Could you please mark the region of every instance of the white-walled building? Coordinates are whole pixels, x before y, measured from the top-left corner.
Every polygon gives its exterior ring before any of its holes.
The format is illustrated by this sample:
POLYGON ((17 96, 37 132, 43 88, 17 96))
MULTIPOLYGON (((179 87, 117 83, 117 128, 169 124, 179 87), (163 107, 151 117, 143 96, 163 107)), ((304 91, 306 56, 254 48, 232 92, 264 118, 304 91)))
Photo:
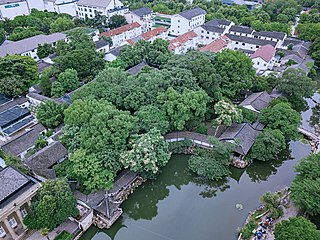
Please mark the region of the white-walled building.
POLYGON ((270 69, 274 66, 275 61, 274 57, 276 52, 276 49, 271 45, 270 45, 261 46, 261 47, 255 51, 256 52, 249 57, 252 59, 254 65, 253 65, 257 72, 262 71, 264 71, 270 69))
POLYGON ((95 47, 97 52, 105 53, 109 52, 110 49, 109 44, 108 42, 102 39, 95 42, 95 47))
POLYGON ((125 14, 125 16, 127 23, 130 23, 137 22, 142 26, 143 30, 143 31, 147 31, 151 29, 153 24, 153 11, 149 8, 145 7, 130 11, 129 12, 125 14))
POLYGON ((227 20, 220 19, 216 19, 208 22, 202 25, 194 30, 200 37, 199 38, 199 43, 202 44, 208 44, 214 40, 226 34, 234 23, 231 22, 227 20))
POLYGON ((84 19, 88 18, 92 19, 93 18, 98 14, 105 16, 109 18, 114 15, 118 14, 119 15, 123 15, 129 11, 128 7, 123 6, 122 2, 118 0, 79 0, 77 3, 77 14, 79 18, 84 19))
POLYGON ((190 31, 190 32, 185 33, 174 39, 170 41, 168 48, 176 54, 185 54, 188 50, 189 49, 194 49, 197 47, 198 41, 198 36, 194 31, 190 31))
POLYGON ((205 19, 206 11, 200 8, 195 8, 180 13, 175 15, 171 18, 171 26, 169 32, 171 35, 178 36, 193 30, 198 27, 204 24, 205 23, 205 19))
POLYGON ((270 45, 274 47, 275 48, 277 44, 277 42, 261 39, 250 37, 243 36, 231 34, 226 34, 226 36, 232 41, 229 41, 228 46, 229 49, 235 50, 239 50, 249 54, 253 54, 256 50, 262 46, 266 45, 270 45))
POLYGON ((44 0, 44 5, 46 10, 50 12, 64 13, 68 14, 72 16, 76 16, 77 15, 76 10, 77 12, 77 4, 76 6, 77 0, 44 0))
POLYGON ((199 49, 200 52, 208 52, 217 53, 221 51, 225 48, 227 47, 228 43, 231 40, 226 36, 225 35, 216 39, 210 43, 200 48, 199 49))
POLYGON ((67 35, 63 33, 52 33, 54 34, 46 35, 39 35, 28 38, 14 42, 11 42, 0 46, 0 57, 4 57, 7 55, 12 55, 17 54, 23 56, 28 56, 36 60, 38 62, 39 58, 37 54, 38 45, 42 45, 45 43, 50 44, 55 47, 56 42, 60 40, 62 40, 66 41, 67 37, 67 35))
POLYGON ((260 32, 254 32, 253 35, 254 38, 266 40, 270 41, 277 42, 277 43, 276 47, 278 48, 282 46, 284 42, 284 41, 287 37, 287 34, 282 32, 268 31, 262 31, 260 32))
POLYGON ((43 0, 0 0, 0 20, 2 20, 6 18, 11 19, 12 19, 17 16, 25 15, 29 15, 31 13, 31 9, 35 8, 36 9, 41 10, 45 10, 43 0))
POLYGON ((246 26, 242 26, 234 25, 230 27, 229 32, 231 34, 242 36, 250 37, 254 36, 252 35, 253 33, 255 31, 250 28, 246 26))
POLYGON ((142 28, 140 24, 136 22, 134 22, 109 31, 101 33, 100 36, 110 37, 112 39, 113 47, 118 47, 124 44, 126 44, 126 40, 128 40, 136 37, 142 34, 142 28))
POLYGON ((168 37, 168 29, 166 27, 162 26, 159 27, 144 33, 141 36, 143 39, 152 43, 155 40, 159 38, 166 40, 168 37))

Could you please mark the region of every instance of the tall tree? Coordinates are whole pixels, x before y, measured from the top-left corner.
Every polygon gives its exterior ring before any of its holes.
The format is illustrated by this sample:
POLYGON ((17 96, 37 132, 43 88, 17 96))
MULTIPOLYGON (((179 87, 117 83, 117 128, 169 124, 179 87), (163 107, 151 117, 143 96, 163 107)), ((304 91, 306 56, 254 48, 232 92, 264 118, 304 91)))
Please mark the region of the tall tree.
POLYGON ((42 45, 38 45, 37 54, 40 59, 50 56, 48 55, 54 53, 54 50, 55 52, 54 48, 49 44, 45 43, 42 45))
POLYGON ((309 214, 314 216, 320 214, 320 197, 319 199, 320 191, 320 174, 319 170, 320 164, 320 153, 316 154, 312 154, 305 158, 301 160, 298 166, 296 166, 296 172, 298 173, 293 181, 291 188, 290 188, 292 193, 291 198, 297 206, 301 208, 306 210, 309 214))
POLYGON ((123 165, 127 168, 129 167, 131 170, 137 172, 145 178, 154 178, 159 171, 161 167, 167 164, 170 158, 170 155, 168 149, 168 143, 166 143, 163 137, 158 130, 155 128, 146 133, 141 135, 136 138, 132 143, 132 148, 128 151, 123 153, 121 157, 121 161, 123 165))
POLYGON ((110 17, 109 23, 109 27, 112 29, 120 27, 126 24, 127 24, 125 17, 121 15, 114 15, 110 17))
POLYGON ((230 126, 234 123, 236 122, 239 123, 241 122, 243 118, 242 114, 242 110, 231 103, 227 101, 223 100, 221 100, 215 104, 214 107, 214 111, 217 116, 217 117, 214 121, 214 125, 218 126, 222 124, 223 125, 230 126))
POLYGON ((76 216, 79 212, 76 206, 76 199, 73 195, 66 180, 62 179, 55 180, 49 180, 43 183, 43 184, 40 188, 35 200, 31 205, 31 213, 27 215, 24 220, 24 224, 30 229, 35 230, 46 229, 50 231, 52 230, 71 216, 76 216))
POLYGON ((286 143, 285 138, 280 130, 277 129, 273 130, 269 129, 265 129, 262 133, 259 134, 250 152, 250 153, 249 157, 252 159, 262 161, 270 161, 276 159, 278 154, 283 150, 286 148, 286 143))
POLYGON ((300 103, 304 101, 303 98, 312 96, 314 92, 316 86, 316 82, 309 78, 302 69, 287 69, 283 74, 278 86, 279 86, 279 90, 281 90, 287 98, 294 108, 300 103))
POLYGON ((70 19, 65 17, 60 17, 55 20, 55 21, 50 24, 50 32, 53 33, 57 32, 61 32, 74 28, 75 26, 74 22, 70 19))
POLYGON ((54 101, 46 101, 42 103, 37 107, 36 116, 40 123, 51 129, 56 127, 63 122, 64 114, 64 110, 65 110, 67 106, 65 104, 61 104, 54 101))
POLYGON ((23 94, 27 92, 29 87, 30 87, 38 81, 39 77, 37 64, 35 60, 29 57, 17 55, 8 55, 0 59, 0 92, 10 95, 14 96, 23 94))
POLYGON ((188 122, 191 123, 195 121, 198 122, 202 121, 206 112, 207 108, 207 103, 209 102, 209 98, 207 94, 203 90, 195 91, 187 89, 180 93, 170 87, 167 91, 158 95, 158 102, 161 109, 165 111, 170 123, 171 130, 183 130, 188 122))
POLYGON ((253 64, 250 58, 243 53, 239 51, 235 51, 226 49, 216 55, 216 61, 214 66, 218 73, 221 77, 221 91, 224 96, 230 98, 235 98, 239 97, 240 93, 251 88, 253 83, 253 80, 255 76, 255 72, 253 68, 253 64))
POLYGON ((301 122, 301 117, 299 113, 293 109, 291 107, 289 103, 281 102, 273 106, 269 106, 268 108, 262 110, 259 117, 260 117, 261 122, 267 125, 267 128, 272 129, 279 129, 285 137, 287 141, 288 140, 296 139, 298 135, 298 127, 300 126, 301 122))
POLYGON ((292 217, 287 220, 284 220, 276 224, 274 233, 277 240, 288 240, 286 239, 295 240, 315 240, 320 239, 320 231, 316 229, 316 225, 311 222, 307 219, 301 216, 298 217, 292 217))

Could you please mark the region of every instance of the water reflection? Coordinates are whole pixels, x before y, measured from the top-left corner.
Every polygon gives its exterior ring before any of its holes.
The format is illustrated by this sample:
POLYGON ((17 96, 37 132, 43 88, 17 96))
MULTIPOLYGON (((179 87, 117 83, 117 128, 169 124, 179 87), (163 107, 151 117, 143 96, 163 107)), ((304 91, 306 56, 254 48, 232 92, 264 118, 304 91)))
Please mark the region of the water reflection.
POLYGON ((279 158, 268 162, 256 161, 249 166, 246 170, 247 173, 250 178, 253 182, 256 182, 267 181, 268 179, 271 175, 275 175, 277 173, 277 169, 287 160, 291 160, 293 159, 291 156, 291 151, 287 145, 287 149, 282 152, 278 157, 279 158))

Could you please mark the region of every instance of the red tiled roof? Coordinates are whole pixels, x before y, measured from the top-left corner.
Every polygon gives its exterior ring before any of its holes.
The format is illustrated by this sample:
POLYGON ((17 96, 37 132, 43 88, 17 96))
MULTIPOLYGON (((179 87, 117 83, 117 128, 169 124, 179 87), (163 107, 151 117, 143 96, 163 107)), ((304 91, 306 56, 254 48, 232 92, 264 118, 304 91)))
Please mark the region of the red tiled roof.
POLYGON ((174 39, 170 41, 169 46, 168 45, 169 50, 172 50, 184 44, 190 40, 198 36, 195 32, 191 31, 186 33, 185 33, 174 39))
POLYGON ((159 27, 154 29, 150 31, 146 32, 140 35, 146 40, 148 40, 163 33, 167 31, 167 28, 163 26, 161 26, 159 27))
POLYGON ((249 57, 252 59, 259 57, 263 59, 264 61, 269 62, 274 56, 276 52, 276 50, 272 45, 268 44, 268 45, 261 46, 261 47, 257 49, 255 53, 254 53, 249 57))
POLYGON ((223 36, 216 39, 207 45, 199 49, 199 51, 204 52, 209 52, 216 53, 218 52, 227 46, 229 40, 227 36, 223 36))
POLYGON ((129 44, 133 46, 135 43, 132 39, 127 39, 129 40, 126 40, 129 44))
POLYGON ((128 31, 141 26, 138 22, 133 22, 135 23, 128 24, 112 30, 99 34, 99 36, 100 36, 104 35, 102 36, 110 37, 121 34, 128 31))

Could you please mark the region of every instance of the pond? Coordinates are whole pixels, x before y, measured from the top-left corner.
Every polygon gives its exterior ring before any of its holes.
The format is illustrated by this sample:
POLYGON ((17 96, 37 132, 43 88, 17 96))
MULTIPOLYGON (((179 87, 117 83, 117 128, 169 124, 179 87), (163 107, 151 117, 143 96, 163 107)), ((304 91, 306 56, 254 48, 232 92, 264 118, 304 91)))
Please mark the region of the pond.
MULTIPOLYGON (((237 229, 242 226, 249 212, 260 205, 259 198, 265 191, 275 191, 290 185, 294 177, 294 167, 300 159, 308 155, 311 150, 310 146, 294 140, 289 145, 288 150, 282 154, 281 159, 269 162, 256 162, 252 164, 245 170, 230 168, 232 174, 229 178, 219 181, 209 181, 198 177, 188 170, 187 162, 189 157, 185 155, 174 155, 156 180, 148 181, 138 188, 122 205, 124 213, 109 230, 102 230, 92 227, 84 234, 81 240, 206 240, 216 239, 221 240, 237 239, 237 229), (243 210, 238 210, 235 206, 239 203, 243 205, 243 210)), ((311 108, 315 106, 314 100, 306 99, 310 109, 302 113, 303 127, 309 129, 309 119, 312 114, 311 108)), ((315 94, 314 98, 319 102, 320 94, 315 94)))

